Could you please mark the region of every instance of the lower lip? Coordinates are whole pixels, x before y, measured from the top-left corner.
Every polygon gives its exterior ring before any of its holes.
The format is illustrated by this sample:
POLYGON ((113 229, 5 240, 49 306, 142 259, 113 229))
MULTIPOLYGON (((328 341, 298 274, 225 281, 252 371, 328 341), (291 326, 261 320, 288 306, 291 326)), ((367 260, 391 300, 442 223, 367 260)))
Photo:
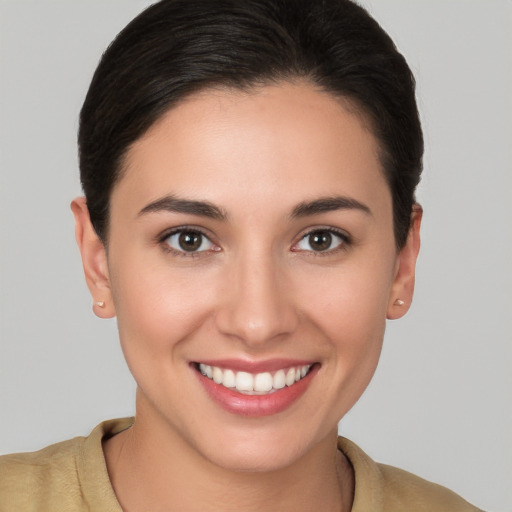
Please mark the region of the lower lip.
POLYGON ((251 417, 261 417, 276 414, 283 411, 289 407, 304 394, 318 370, 318 365, 314 365, 306 376, 291 386, 287 386, 270 394, 264 395, 246 395, 216 383, 196 370, 194 370, 209 396, 220 406, 225 410, 234 414, 251 417))

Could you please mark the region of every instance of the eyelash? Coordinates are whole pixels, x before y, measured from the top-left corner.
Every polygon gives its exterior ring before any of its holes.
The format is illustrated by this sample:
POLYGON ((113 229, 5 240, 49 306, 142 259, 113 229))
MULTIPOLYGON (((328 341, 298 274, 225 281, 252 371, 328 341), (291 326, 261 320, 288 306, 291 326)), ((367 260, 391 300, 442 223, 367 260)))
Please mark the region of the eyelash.
POLYGON ((346 232, 330 227, 316 227, 309 230, 301 236, 298 242, 296 242, 292 248, 292 252, 297 252, 308 253, 309 256, 316 257, 325 257, 334 255, 342 251, 346 251, 352 244, 352 239, 346 232), (316 233, 326 233, 332 236, 333 235, 341 240, 340 244, 336 247, 332 249, 328 249, 323 251, 305 250, 298 249, 294 250, 293 247, 295 247, 303 241, 316 233))
MULTIPOLYGON (((211 240, 209 236, 200 229, 195 227, 183 226, 166 231, 165 233, 158 237, 158 242, 162 245, 163 250, 176 256, 181 257, 192 258, 203 257, 212 252, 219 252, 220 248, 215 250, 189 251, 175 249, 169 245, 168 241, 172 236, 186 233, 199 235, 208 241, 213 246, 217 247, 211 240)), ((204 243, 203 239, 202 243, 204 243)))
MULTIPOLYGON (((219 252, 221 249, 212 242, 209 236, 200 229, 195 227, 181 226, 183 227, 174 228, 165 232, 165 233, 158 237, 158 243, 162 246, 163 250, 176 256, 190 258, 204 257, 213 252, 219 252), (168 241, 172 236, 185 233, 196 234, 207 240, 213 246, 217 248, 215 250, 189 251, 175 249, 169 245, 168 241)), ((335 254, 341 251, 347 250, 352 243, 351 237, 346 233, 340 230, 330 227, 315 227, 302 235, 298 241, 292 247, 292 252, 307 253, 314 257, 323 257, 335 254), (327 249, 323 251, 319 251, 298 249, 293 249, 301 242, 316 233, 326 233, 332 235, 341 239, 341 243, 336 247, 332 249, 327 249)), ((204 243, 204 240, 200 243, 204 243)))

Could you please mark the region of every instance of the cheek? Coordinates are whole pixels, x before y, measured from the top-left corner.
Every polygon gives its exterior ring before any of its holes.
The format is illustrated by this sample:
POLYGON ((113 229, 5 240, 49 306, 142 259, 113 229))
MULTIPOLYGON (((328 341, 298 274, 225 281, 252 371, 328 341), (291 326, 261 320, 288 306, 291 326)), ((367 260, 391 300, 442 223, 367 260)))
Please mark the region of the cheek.
POLYGON ((339 385, 345 393, 348 385, 354 392, 354 396, 358 396, 366 386, 374 373, 380 355, 385 328, 388 300, 392 285, 394 261, 392 257, 386 260, 362 261, 341 268, 319 269, 317 277, 311 272, 304 274, 298 294, 304 307, 304 314, 330 344, 329 371, 336 375, 343 375, 342 381, 332 379, 333 385, 339 385))
POLYGON ((338 267, 322 268, 311 268, 303 272, 301 277, 297 280, 295 293, 301 297, 301 301, 319 325, 323 325, 330 331, 334 333, 350 332, 354 333, 372 329, 373 324, 382 328, 385 322, 388 302, 393 280, 394 258, 389 258, 380 260, 371 258, 356 260, 338 267))
POLYGON ((195 271, 192 279, 189 271, 171 271, 170 267, 155 265, 132 265, 128 262, 117 268, 119 272, 113 276, 112 283, 120 336, 122 347, 129 364, 149 359, 157 361, 174 356, 180 351, 182 342, 187 340, 198 329, 203 325, 212 308, 213 286, 205 287, 205 282, 213 282, 206 276, 202 276, 200 271, 195 271), (143 269, 136 272, 132 272, 133 268, 143 269))

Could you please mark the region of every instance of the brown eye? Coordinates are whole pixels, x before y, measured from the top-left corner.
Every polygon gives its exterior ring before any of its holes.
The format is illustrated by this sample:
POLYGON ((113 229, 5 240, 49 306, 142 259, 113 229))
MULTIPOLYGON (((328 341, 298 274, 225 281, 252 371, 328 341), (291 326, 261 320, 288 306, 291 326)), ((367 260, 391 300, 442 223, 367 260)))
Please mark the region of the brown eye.
POLYGON ((327 250, 331 247, 332 241, 332 235, 327 231, 316 231, 308 236, 308 241, 311 248, 315 251, 323 251, 327 250))
POLYGON ((197 232, 183 232, 179 234, 178 242, 181 249, 188 252, 197 251, 201 247, 203 235, 197 232))
POLYGON ((168 236, 165 240, 166 244, 175 251, 183 253, 194 253, 214 250, 214 244, 202 233, 196 230, 184 229, 176 231, 168 236))
POLYGON ((333 230, 327 229, 317 229, 306 234, 296 245, 292 250, 298 251, 321 252, 327 252, 336 250, 349 242, 348 236, 333 230))

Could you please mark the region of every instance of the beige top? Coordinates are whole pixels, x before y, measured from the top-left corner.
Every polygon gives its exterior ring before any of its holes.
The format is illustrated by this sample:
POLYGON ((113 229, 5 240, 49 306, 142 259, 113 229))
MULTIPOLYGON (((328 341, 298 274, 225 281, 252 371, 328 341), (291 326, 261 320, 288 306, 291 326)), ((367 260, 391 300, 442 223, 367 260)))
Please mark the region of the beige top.
MULTIPOLYGON (((126 418, 106 421, 98 425, 87 438, 79 437, 49 446, 37 452, 7 455, 0 457, 0 512, 80 512, 85 511, 112 512, 122 512, 110 482, 102 449, 102 439, 110 437, 130 427, 134 418, 126 418)), ((337 445, 349 459, 355 469, 355 495, 352 512, 475 512, 479 510, 446 488, 426 481, 405 471, 385 465, 375 463, 358 447, 347 439, 340 437, 337 445)))

